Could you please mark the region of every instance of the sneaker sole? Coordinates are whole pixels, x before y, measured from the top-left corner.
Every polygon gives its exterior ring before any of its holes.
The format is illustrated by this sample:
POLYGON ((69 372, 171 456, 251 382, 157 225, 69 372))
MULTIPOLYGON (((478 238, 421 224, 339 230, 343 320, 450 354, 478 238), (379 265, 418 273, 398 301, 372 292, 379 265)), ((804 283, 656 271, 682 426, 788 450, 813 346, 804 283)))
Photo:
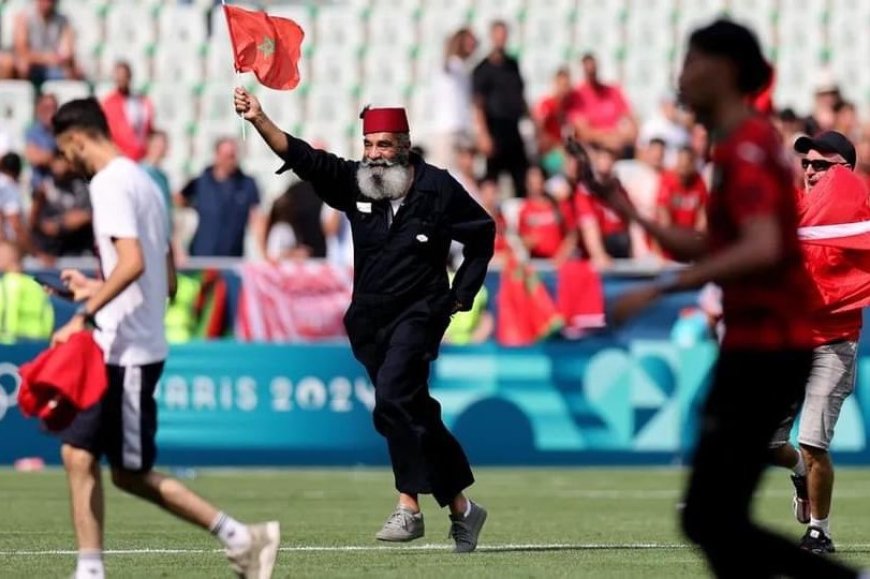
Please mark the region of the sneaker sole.
POLYGON ((386 542, 405 543, 424 537, 426 533, 421 533, 417 535, 405 537, 390 536, 392 537, 384 536, 379 534, 375 536, 378 541, 386 542))
POLYGON ((260 566, 258 579, 270 579, 272 576, 280 544, 280 523, 276 521, 266 523, 266 535, 268 539, 268 543, 261 551, 258 558, 260 566))

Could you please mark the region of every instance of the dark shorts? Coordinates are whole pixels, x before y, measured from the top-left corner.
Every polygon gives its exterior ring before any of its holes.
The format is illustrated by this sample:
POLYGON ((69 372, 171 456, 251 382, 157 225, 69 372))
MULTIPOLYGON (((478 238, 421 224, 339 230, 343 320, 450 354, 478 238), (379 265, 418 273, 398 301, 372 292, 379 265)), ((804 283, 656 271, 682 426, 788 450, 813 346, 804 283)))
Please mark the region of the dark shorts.
POLYGON ((61 432, 61 440, 65 444, 88 451, 98 457, 105 455, 111 467, 132 471, 144 472, 152 469, 156 456, 157 409, 154 392, 163 370, 164 361, 140 366, 125 366, 107 365, 108 379, 108 388, 103 398, 96 405, 79 413, 68 428, 61 432))

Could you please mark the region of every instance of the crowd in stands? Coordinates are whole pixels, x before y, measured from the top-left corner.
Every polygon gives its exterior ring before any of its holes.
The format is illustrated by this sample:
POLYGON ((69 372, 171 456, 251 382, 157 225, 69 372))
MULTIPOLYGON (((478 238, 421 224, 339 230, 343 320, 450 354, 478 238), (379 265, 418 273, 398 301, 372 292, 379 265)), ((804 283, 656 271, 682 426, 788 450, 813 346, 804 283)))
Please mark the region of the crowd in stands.
MULTIPOLYGON (((485 39, 478 38, 472 26, 460 27, 444 41, 443 59, 426 76, 430 92, 427 133, 414 143, 429 162, 446 168, 496 218, 499 229, 496 263, 511 258, 542 260, 557 268, 571 260, 584 260, 600 272, 622 258, 666 263, 671 257, 602 204, 579 184, 579 163, 565 149, 566 138, 574 137, 590 150, 595 171, 616 178, 630 198, 648 218, 702 231, 712 176, 709 169, 709 137, 672 94, 661 96, 657 110, 641 119, 621 86, 603 79, 596 53, 589 52, 553 71, 551 91, 529 102, 521 59, 510 51, 513 22, 492 21, 485 39), (581 70, 582 78, 572 78, 573 70, 581 70)), ((320 258, 345 267, 353 264, 349 226, 343 215, 324 205, 307 182, 293 183, 278 197, 264 195, 256 179, 247 172, 239 138, 227 134, 214 140, 212 161, 185 183, 173 183, 164 166, 173 146, 171 122, 159 117, 150 95, 136 91, 134 65, 121 59, 112 66, 112 88, 100 95, 114 139, 122 153, 141 163, 158 184, 170 209, 175 253, 182 265, 187 257, 254 257, 275 261, 320 258)), ((14 243, 21 254, 33 255, 49 267, 57 258, 92 254, 88 185, 57 152, 49 121, 58 107, 58 96, 46 89, 54 79, 85 79, 88 66, 78 58, 76 30, 57 0, 33 0, 14 15, 10 48, 0 54, 0 78, 26 80, 35 86, 34 117, 23 138, 0 126, 0 241, 14 243)), ((769 92, 759 105, 761 114, 771 114, 788 147, 798 136, 835 128, 850 137, 858 148, 858 171, 870 181, 870 118, 861 118, 867 104, 847 101, 836 79, 825 73, 817 83, 813 108, 806 117, 797 111, 773 108, 769 92)), ((800 162, 795 158, 797 188, 800 162)))

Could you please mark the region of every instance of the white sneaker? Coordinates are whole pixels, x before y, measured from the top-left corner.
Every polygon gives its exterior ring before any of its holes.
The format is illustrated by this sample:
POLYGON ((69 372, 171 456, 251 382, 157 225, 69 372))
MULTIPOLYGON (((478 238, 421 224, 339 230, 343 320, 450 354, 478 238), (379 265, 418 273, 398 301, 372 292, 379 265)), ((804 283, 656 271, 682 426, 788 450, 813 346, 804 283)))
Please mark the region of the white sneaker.
POLYGON ((251 544, 247 549, 240 551, 226 551, 231 567, 236 573, 239 578, 248 579, 271 579, 280 543, 280 524, 276 521, 247 526, 251 536, 251 544))

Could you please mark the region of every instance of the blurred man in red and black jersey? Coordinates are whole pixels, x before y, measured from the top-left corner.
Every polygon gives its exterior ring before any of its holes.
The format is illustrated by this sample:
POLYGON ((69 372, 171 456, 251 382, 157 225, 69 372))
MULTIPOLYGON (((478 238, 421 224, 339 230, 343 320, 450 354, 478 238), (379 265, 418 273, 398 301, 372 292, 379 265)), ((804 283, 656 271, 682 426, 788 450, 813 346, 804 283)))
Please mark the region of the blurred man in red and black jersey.
POLYGON ((796 231, 798 220, 790 169, 775 128, 754 111, 746 98, 763 88, 771 75, 755 35, 746 28, 724 19, 692 33, 679 85, 682 98, 714 137, 714 179, 708 214, 708 234, 663 226, 639 216, 627 200, 593 178, 590 185, 630 218, 639 222, 663 247, 679 259, 698 260, 689 268, 664 274, 657 282, 622 295, 612 307, 613 319, 618 322, 632 316, 666 293, 699 287, 711 280, 722 285, 725 334, 700 422, 701 429, 682 515, 683 530, 703 551, 716 577, 798 577, 855 578, 858 573, 836 562, 804 551, 787 539, 757 526, 750 518, 751 500, 769 458, 768 442, 793 405, 801 401, 813 358, 809 313, 811 295, 810 282, 802 266, 801 250, 796 231))
POLYGON ((661 177, 658 198, 658 222, 664 226, 672 226, 702 231, 706 230, 706 208, 708 197, 707 187, 697 169, 695 155, 693 149, 687 146, 680 149, 677 156, 677 160, 674 170, 664 172, 661 177))

